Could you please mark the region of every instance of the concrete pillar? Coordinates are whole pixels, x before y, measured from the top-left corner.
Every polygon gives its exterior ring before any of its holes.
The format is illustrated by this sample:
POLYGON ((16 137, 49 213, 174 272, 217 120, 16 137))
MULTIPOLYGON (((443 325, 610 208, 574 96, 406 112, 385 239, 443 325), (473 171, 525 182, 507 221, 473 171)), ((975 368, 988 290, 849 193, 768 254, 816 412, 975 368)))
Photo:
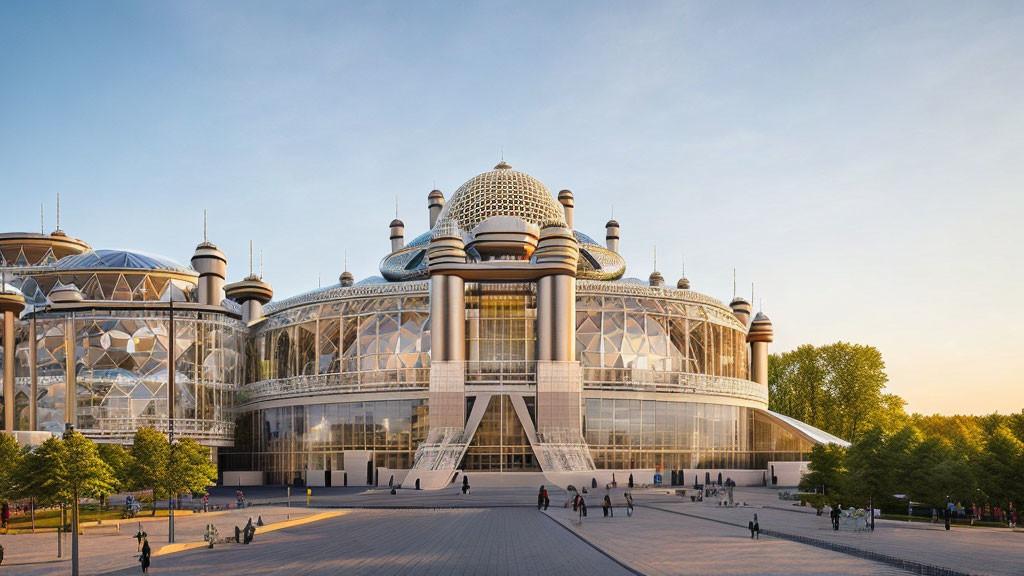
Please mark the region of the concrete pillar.
POLYGON ((38 377, 37 354, 38 350, 37 337, 37 324, 36 319, 33 315, 29 325, 29 346, 28 353, 30 373, 29 423, 29 429, 36 432, 38 425, 37 407, 38 389, 38 377))

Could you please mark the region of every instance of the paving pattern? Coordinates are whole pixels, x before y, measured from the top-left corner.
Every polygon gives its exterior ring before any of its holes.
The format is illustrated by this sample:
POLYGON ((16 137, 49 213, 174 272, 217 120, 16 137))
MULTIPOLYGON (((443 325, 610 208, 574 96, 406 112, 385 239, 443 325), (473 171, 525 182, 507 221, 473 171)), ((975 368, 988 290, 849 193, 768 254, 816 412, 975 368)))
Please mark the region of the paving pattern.
MULTIPOLYGON (((343 574, 348 575, 407 574, 440 575, 517 574, 530 575, 557 574, 569 576, 626 575, 630 573, 535 510, 521 509, 406 510, 356 510, 339 517, 293 529, 287 529, 272 533, 247 547, 236 545, 190 551, 154 559, 152 574, 194 575, 215 566, 218 576, 277 574, 343 574)), ((137 574, 136 568, 119 571, 114 574, 137 574)))
MULTIPOLYGON (((793 541, 797 537, 846 546, 858 554, 877 553, 974 575, 1024 575, 1024 531, 956 528, 948 533, 936 526, 879 521, 876 533, 831 532, 828 519, 778 499, 774 490, 737 489, 737 500, 748 504, 739 508, 721 508, 711 502, 692 503, 666 491, 635 491, 636 512, 630 519, 620 507, 614 518, 602 519, 599 502, 603 489, 588 495, 590 514, 581 527, 572 524, 562 491, 548 487, 553 507, 544 514, 535 508, 536 488, 481 488, 466 496, 453 489, 439 492, 370 490, 360 488, 314 489, 312 507, 307 508, 301 490, 292 499, 292 508, 270 505, 180 518, 177 523, 178 542, 199 541, 206 522, 214 522, 224 536, 251 516, 261 515, 268 524, 330 511, 341 515, 260 534, 252 545, 221 545, 154 556, 152 574, 186 575, 341 574, 405 575, 434 574, 556 574, 560 575, 781 574, 910 574, 890 565, 793 541), (756 511, 762 527, 783 537, 751 541, 745 525, 756 511)), ((105 530, 88 532, 82 539, 82 574, 139 574, 133 524, 126 524, 120 536, 105 530)), ((0 573, 21 576, 67 575, 70 568, 68 560, 54 561, 55 534, 0 536, 8 554, 0 573)), ((249 490, 245 496, 257 502, 283 501, 284 491, 277 487, 249 490)), ((166 543, 166 520, 144 523, 156 551, 166 543)), ((212 500, 218 504, 233 504, 233 491, 222 490, 212 500)))

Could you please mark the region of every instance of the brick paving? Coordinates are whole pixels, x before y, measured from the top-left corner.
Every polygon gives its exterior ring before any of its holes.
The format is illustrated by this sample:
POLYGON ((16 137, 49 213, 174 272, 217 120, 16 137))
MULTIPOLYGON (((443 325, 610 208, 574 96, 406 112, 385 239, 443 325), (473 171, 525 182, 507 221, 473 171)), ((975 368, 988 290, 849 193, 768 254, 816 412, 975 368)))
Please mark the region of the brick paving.
MULTIPOLYGON (((203 549, 155 558, 151 574, 190 575, 207 571, 215 565, 218 576, 277 574, 416 575, 557 574, 569 576, 628 575, 628 571, 594 550, 535 510, 522 509, 407 510, 353 510, 341 516, 301 527, 274 532, 248 546, 224 546, 209 550, 203 549)), ((136 574, 138 568, 121 570, 113 574, 136 574)))
POLYGON ((631 567, 650 576, 716 574, 753 575, 797 575, 820 574, 873 575, 907 575, 907 572, 876 563, 779 539, 762 536, 759 540, 750 540, 748 531, 700 519, 682 519, 674 514, 644 507, 637 508, 632 517, 626 517, 624 509, 616 509, 614 518, 603 518, 599 505, 588 508, 589 515, 579 527, 570 522, 571 510, 549 509, 548 514, 564 526, 631 567))
MULTIPOLYGON (((479 488, 466 497, 453 490, 434 492, 405 490, 391 496, 388 491, 360 488, 314 489, 313 508, 305 508, 304 494, 295 494, 292 509, 270 505, 181 518, 177 522, 178 541, 199 541, 206 522, 214 522, 224 536, 250 516, 262 515, 266 524, 322 512, 325 506, 343 515, 258 535, 253 545, 221 545, 154 557, 153 574, 202 574, 215 572, 220 576, 260 574, 565 574, 569 575, 638 574, 908 574, 890 565, 791 541, 798 537, 847 546, 854 552, 884 554, 963 573, 986 575, 1024 575, 1024 533, 1006 530, 956 528, 948 533, 936 526, 880 521, 874 534, 831 531, 828 518, 779 500, 774 490, 738 489, 735 497, 749 506, 727 509, 710 502, 693 503, 665 492, 636 490, 637 513, 628 519, 620 507, 614 520, 601 518, 600 489, 588 496, 591 514, 580 528, 571 524, 568 510, 561 507, 566 493, 549 487, 553 507, 545 514, 535 510, 535 488, 479 488), (763 529, 776 531, 781 537, 751 541, 745 525, 756 511, 763 529)), ((138 574, 134 523, 126 523, 119 537, 105 531, 89 532, 82 539, 82 574, 138 574)), ((70 573, 68 560, 55 561, 55 534, 0 536, 7 553, 0 575, 35 576, 70 573)), ((144 523, 156 551, 166 543, 166 519, 144 523)), ((270 487, 246 491, 252 500, 279 500, 285 491, 270 487)), ((217 497, 233 501, 233 491, 217 497)))
POLYGON ((756 489, 736 489, 736 501, 747 501, 748 507, 720 508, 716 504, 683 502, 681 498, 641 498, 639 503, 665 510, 687 514, 676 521, 684 523, 695 517, 729 522, 743 529, 754 513, 758 514, 762 529, 775 531, 786 535, 849 547, 863 553, 874 553, 960 573, 999 576, 1024 575, 1024 532, 1014 532, 1007 529, 973 528, 955 525, 948 533, 939 525, 876 520, 876 532, 832 531, 828 514, 818 517, 812 509, 792 506, 792 502, 779 500, 776 491, 756 489))

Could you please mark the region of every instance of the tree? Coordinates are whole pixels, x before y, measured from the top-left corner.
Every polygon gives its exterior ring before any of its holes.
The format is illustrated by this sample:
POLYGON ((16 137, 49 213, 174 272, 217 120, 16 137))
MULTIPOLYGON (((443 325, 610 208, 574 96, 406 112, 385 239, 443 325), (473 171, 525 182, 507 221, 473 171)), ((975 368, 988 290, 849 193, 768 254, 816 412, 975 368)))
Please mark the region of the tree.
POLYGON ((65 475, 64 467, 67 461, 62 440, 57 437, 51 437, 25 455, 22 459, 16 473, 19 494, 23 497, 33 497, 39 505, 46 506, 67 505, 73 496, 59 480, 65 475))
POLYGON ((97 448, 99 456, 111 469, 112 474, 115 481, 113 485, 115 493, 123 491, 131 484, 131 457, 127 450, 120 444, 98 444, 97 448))
POLYGON ((167 439, 163 434, 152 428, 142 428, 137 431, 134 437, 129 468, 130 472, 130 489, 135 490, 151 489, 153 493, 153 505, 152 514, 156 515, 156 501, 159 494, 163 494, 166 480, 170 453, 170 447, 167 439))
POLYGON ((23 452, 21 448, 13 436, 0 432, 0 501, 5 501, 13 499, 18 496, 18 488, 16 471, 22 458, 23 452))
POLYGON ((996 428, 988 439, 980 456, 978 470, 978 479, 982 489, 995 505, 1005 507, 1011 501, 1020 502, 1024 494, 1022 487, 1024 480, 1024 446, 1005 425, 996 428))
POLYGON ((820 487, 824 487, 827 493, 834 494, 840 491, 845 471, 844 464, 846 448, 835 444, 816 444, 811 451, 807 474, 801 479, 800 486, 801 490, 810 491, 815 490, 820 487))
POLYGON ((169 494, 173 497, 179 494, 202 492, 215 481, 217 474, 216 467, 211 463, 209 448, 200 445, 192 439, 186 437, 177 442, 170 451, 170 457, 165 484, 169 494))
POLYGON ((899 396, 883 393, 887 379, 881 354, 875 347, 840 342, 819 347, 805 345, 785 354, 769 356, 769 408, 797 419, 852 442, 867 428, 878 424, 886 432, 894 432, 909 422, 903 408, 904 402, 899 396))

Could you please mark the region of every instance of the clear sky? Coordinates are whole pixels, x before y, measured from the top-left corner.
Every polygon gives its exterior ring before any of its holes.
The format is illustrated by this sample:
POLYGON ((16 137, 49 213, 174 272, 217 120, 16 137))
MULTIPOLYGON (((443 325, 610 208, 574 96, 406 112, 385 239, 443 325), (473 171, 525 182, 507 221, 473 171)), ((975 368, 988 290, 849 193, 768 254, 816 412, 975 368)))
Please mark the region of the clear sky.
POLYGON ((10 2, 0 4, 0 231, 37 230, 40 202, 47 203, 46 231, 52 231, 54 195, 62 193, 62 228, 100 248, 134 248, 187 262, 202 233, 202 209, 209 209, 209 238, 229 254, 229 282, 247 274, 249 238, 265 255, 265 277, 282 297, 338 281, 346 248, 356 278, 374 275, 387 244, 396 195, 409 239, 427 229, 426 195, 435 185, 449 195, 464 181, 505 158, 513 167, 535 175, 551 189, 571 188, 576 196, 576 227, 598 239, 614 207, 631 276, 648 277, 656 243, 661 271, 674 285, 684 252, 692 287, 727 301, 732 297, 732 268, 737 268, 741 295, 749 295, 752 280, 776 331, 775 351, 842 340, 877 346, 884 353, 892 390, 919 412, 1006 413, 1024 409, 1024 265, 1024 3, 956 2, 460 3, 220 2, 10 2))

